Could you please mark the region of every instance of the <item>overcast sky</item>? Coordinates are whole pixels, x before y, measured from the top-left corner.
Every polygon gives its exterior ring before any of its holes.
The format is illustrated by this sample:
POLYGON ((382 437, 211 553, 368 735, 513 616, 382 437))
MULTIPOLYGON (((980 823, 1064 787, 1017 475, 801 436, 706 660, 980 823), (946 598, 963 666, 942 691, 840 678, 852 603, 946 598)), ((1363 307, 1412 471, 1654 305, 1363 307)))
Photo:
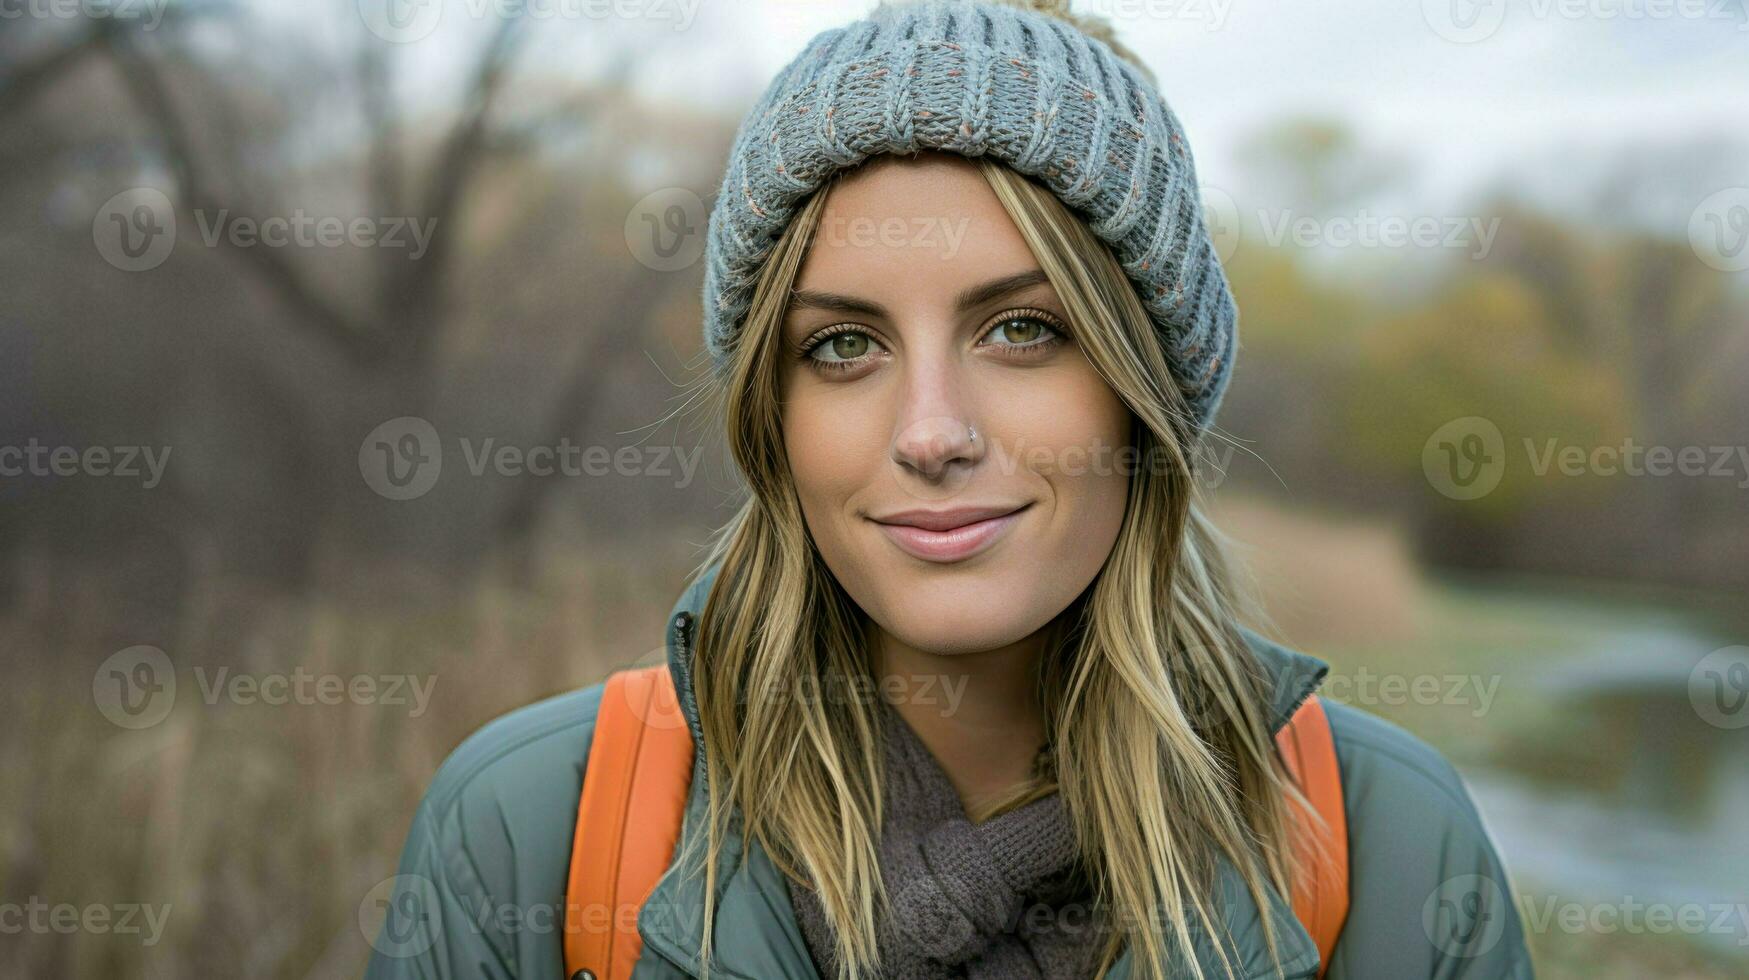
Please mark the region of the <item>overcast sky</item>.
MULTIPOLYGON (((1075 0, 1076 10, 1105 15, 1158 75, 1164 95, 1187 128, 1203 184, 1244 190, 1233 149, 1261 126, 1293 116, 1328 116, 1350 123, 1366 144, 1407 158, 1416 182, 1403 190, 1418 208, 1459 207, 1482 189, 1504 182, 1556 203, 1629 159, 1651 159, 1654 173, 1682 147, 1718 140, 1700 172, 1674 176, 1668 202, 1646 205, 1652 220, 1677 233, 1698 201, 1718 190, 1749 185, 1749 0, 1075 0)), ((587 75, 612 49, 637 51, 640 85, 650 94, 739 116, 813 34, 865 15, 875 0, 390 0, 442 10, 425 41, 403 45, 410 98, 453 98, 492 22, 483 12, 523 3, 542 24, 538 71, 587 75), (606 4, 635 16, 601 17, 606 4)), ((385 0, 334 0, 343 15, 313 28, 334 43, 355 43, 359 13, 385 0)), ((308 31, 312 28, 305 9, 265 3, 258 10, 308 31)))

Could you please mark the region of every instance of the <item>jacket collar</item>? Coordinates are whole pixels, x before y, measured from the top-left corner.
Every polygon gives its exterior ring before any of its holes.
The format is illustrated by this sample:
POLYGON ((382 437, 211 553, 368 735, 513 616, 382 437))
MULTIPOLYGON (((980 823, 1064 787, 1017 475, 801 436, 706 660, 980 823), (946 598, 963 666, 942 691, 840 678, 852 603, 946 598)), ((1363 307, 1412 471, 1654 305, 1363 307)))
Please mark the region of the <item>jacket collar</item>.
MULTIPOLYGON (((743 840, 732 832, 723 843, 719 862, 714 974, 729 980, 820 980, 794 914, 782 874, 761 847, 755 846, 743 857, 743 840)), ((687 800, 680 851, 703 831, 706 806, 702 726, 691 680, 690 659, 696 626, 721 564, 717 561, 704 569, 684 590, 671 609, 667 622, 667 660, 679 702, 693 737, 695 765, 687 800)), ((638 928, 645 945, 694 978, 703 973, 696 953, 703 937, 703 874, 687 874, 676 859, 639 911, 638 928)), ((1243 626, 1239 629, 1267 676, 1271 689, 1271 734, 1279 731, 1330 670, 1327 662, 1280 645, 1243 626)), ((1255 937, 1254 949, 1228 947, 1241 964, 1261 954, 1261 914, 1233 868, 1222 861, 1218 885, 1228 913, 1229 937, 1255 937)), ((1284 973, 1317 962, 1315 945, 1294 916, 1290 905, 1272 890, 1269 913, 1280 941, 1284 973)), ((1219 961, 1201 936, 1195 954, 1209 975, 1219 961)), ((1132 955, 1126 949, 1107 976, 1109 980, 1127 980, 1132 955)))
POLYGON ((1279 733, 1298 709, 1318 688, 1329 671, 1329 664, 1323 660, 1289 648, 1268 639, 1249 628, 1241 626, 1239 631, 1250 647, 1265 673, 1271 690, 1271 735, 1279 733))

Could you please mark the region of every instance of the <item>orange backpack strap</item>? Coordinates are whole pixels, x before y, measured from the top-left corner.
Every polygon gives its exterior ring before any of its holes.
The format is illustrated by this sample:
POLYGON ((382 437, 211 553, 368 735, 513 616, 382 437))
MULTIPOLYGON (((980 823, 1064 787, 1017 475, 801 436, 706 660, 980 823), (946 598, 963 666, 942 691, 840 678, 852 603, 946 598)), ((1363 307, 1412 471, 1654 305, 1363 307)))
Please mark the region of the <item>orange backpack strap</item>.
POLYGON ((577 980, 628 980, 642 950, 636 915, 669 865, 680 834, 693 764, 692 734, 678 709, 672 678, 666 665, 618 671, 606 679, 585 772, 567 882, 564 946, 566 975, 577 980))
POLYGON ((1276 736, 1287 769, 1325 826, 1320 827, 1303 813, 1296 837, 1296 855, 1304 872, 1295 879, 1292 900, 1294 913, 1316 944, 1320 955, 1320 978, 1327 972, 1333 951, 1346 919, 1349 905, 1349 873, 1347 825, 1340 772, 1329 720, 1317 695, 1309 697, 1276 736))

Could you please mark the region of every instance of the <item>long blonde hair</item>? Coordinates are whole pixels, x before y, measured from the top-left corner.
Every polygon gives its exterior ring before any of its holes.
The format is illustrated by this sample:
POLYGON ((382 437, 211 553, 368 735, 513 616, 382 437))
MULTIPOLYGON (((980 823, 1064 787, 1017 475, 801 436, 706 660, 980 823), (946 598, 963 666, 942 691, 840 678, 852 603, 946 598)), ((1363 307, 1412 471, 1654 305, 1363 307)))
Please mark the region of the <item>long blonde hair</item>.
MULTIPOLYGON (((1062 794, 1101 922, 1110 925, 1098 961, 1102 976, 1127 944, 1136 954, 1137 977, 1165 978, 1176 960, 1203 977, 1191 954, 1193 929, 1213 938, 1225 934, 1216 886, 1216 863, 1229 860, 1262 911, 1268 952, 1280 963, 1267 890, 1291 895, 1290 807, 1302 799, 1287 777, 1272 738, 1268 681, 1237 627, 1260 616, 1200 503, 1195 430, 1150 319, 1117 261, 1083 221, 1047 190, 998 162, 975 161, 1066 306, 1079 348, 1131 410, 1135 457, 1124 520, 1105 567, 1050 628, 1037 682, 1055 762, 976 819, 1054 791, 1062 794)), ((705 844, 705 923, 714 921, 718 853, 733 822, 789 877, 814 890, 834 932, 841 979, 879 973, 878 924, 888 902, 877 861, 884 775, 879 707, 856 699, 797 697, 795 684, 868 683, 868 620, 828 571, 808 532, 787 462, 778 399, 779 340, 788 297, 817 228, 834 177, 801 207, 763 266, 748 317, 715 392, 722 402, 728 446, 751 491, 737 513, 717 534, 701 567, 721 563, 698 623, 691 673, 702 725, 708 816, 705 844)), ((699 959, 709 969, 712 930, 706 927, 699 959)), ((1225 975, 1234 973, 1223 943, 1215 942, 1225 975)))

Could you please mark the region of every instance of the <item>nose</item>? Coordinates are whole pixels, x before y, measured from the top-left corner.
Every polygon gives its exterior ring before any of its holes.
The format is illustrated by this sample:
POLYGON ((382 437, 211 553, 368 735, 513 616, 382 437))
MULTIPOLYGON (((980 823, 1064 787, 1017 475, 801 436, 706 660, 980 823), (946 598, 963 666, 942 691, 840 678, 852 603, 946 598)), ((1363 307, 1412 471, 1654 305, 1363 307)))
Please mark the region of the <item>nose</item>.
POLYGON ((945 324, 935 331, 924 331, 900 359, 900 391, 890 455, 895 464, 891 471, 905 493, 937 499, 955 494, 968 482, 977 465, 990 451, 991 434, 984 432, 980 420, 975 373, 962 352, 955 349, 951 325, 945 324))
POLYGON ((973 435, 973 427, 959 417, 950 415, 932 415, 916 419, 903 427, 894 440, 892 458, 902 467, 930 480, 940 479, 948 470, 957 466, 969 467, 982 457, 985 438, 982 434, 973 435))

